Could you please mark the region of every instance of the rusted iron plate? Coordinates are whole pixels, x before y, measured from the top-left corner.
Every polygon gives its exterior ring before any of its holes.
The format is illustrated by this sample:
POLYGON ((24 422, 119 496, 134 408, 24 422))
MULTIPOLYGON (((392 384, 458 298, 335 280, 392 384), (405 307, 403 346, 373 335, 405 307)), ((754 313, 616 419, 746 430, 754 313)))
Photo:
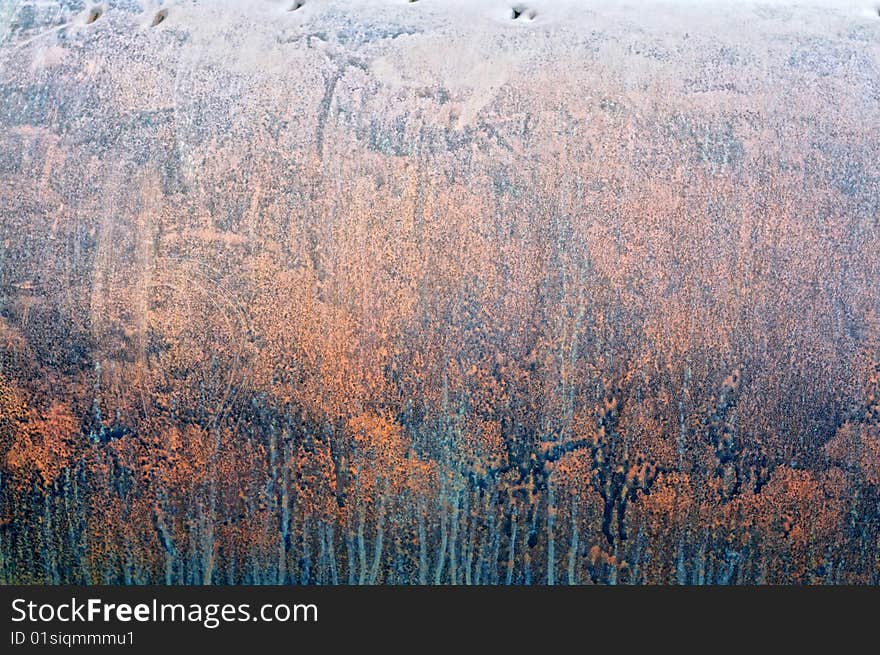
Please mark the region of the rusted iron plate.
POLYGON ((643 3, 371 1, 104 3, 63 2, 8 2, 0 6, 0 417, 3 457, 3 581, 94 582, 878 582, 880 226, 880 15, 872 2, 647 2, 643 3))

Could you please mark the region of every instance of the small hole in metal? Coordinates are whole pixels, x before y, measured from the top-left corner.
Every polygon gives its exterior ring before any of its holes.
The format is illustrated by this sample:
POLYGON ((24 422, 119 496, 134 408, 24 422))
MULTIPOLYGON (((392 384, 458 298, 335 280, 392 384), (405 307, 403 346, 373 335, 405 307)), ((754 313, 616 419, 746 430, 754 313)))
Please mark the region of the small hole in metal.
POLYGON ((529 20, 534 20, 537 14, 536 10, 520 5, 518 5, 511 8, 511 20, 517 20, 521 18, 521 17, 525 17, 529 20))
POLYGON ((99 18, 100 18, 103 12, 102 8, 98 7, 93 7, 87 12, 85 19, 85 24, 91 24, 95 22, 99 18))

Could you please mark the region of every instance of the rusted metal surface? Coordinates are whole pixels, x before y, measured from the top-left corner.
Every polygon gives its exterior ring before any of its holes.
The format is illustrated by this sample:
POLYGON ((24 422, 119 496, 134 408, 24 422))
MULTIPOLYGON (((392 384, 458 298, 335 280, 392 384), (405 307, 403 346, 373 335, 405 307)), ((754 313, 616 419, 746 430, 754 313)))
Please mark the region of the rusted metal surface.
MULTIPOLYGON (((877 453, 867 431, 848 456, 828 447, 848 421, 868 421, 880 307, 880 15, 872 2, 646 3, 370 1, 87 3, 6 0, 0 9, 0 373, 44 420, 61 405, 79 439, 6 445, 8 463, 53 485, 65 469, 115 447, 135 478, 170 431, 193 425, 245 458, 270 458, 262 483, 271 496, 212 511, 198 535, 159 521, 171 482, 144 482, 145 579, 212 581, 234 556, 230 524, 263 535, 270 582, 331 570, 322 525, 337 525, 337 539, 358 518, 327 518, 322 498, 307 501, 323 522, 292 538, 296 520, 269 539, 257 504, 285 516, 272 433, 298 453, 297 430, 331 446, 334 512, 344 512, 349 459, 334 444, 357 431, 398 434, 427 468, 451 466, 464 482, 443 482, 482 494, 486 472, 517 476, 500 512, 520 502, 521 541, 506 558, 482 581, 617 580, 619 562, 643 557, 631 533, 650 530, 648 503, 698 477, 703 449, 714 453, 721 503, 748 502, 804 474, 825 490, 831 470, 872 480, 877 453), (621 471, 651 463, 651 485, 626 508, 595 486, 597 513, 593 531, 575 536, 546 522, 556 511, 540 484, 525 497, 521 487, 553 473, 552 462, 583 447, 578 433, 603 401, 625 405, 614 450, 621 471), (467 439, 498 429, 506 465, 484 461, 467 439), (293 574, 294 551, 313 537, 311 568, 293 574), (187 538, 206 556, 188 568, 179 563, 187 538), (520 548, 543 553, 521 563, 520 548)), ((655 580, 696 581, 710 556, 730 578, 746 551, 696 541, 655 580)), ((428 514, 429 565, 410 555, 431 581, 447 582, 466 573, 436 559, 450 499, 417 505, 428 514)), ((877 579, 841 553, 835 580, 827 564, 804 564, 822 581, 877 579)), ((795 574, 752 562, 743 581, 793 581, 795 574)), ((570 475, 572 488, 588 489, 604 455, 592 444, 593 465, 570 475)), ((354 581, 399 581, 383 562, 354 572, 354 581)), ((841 523, 812 539, 833 555, 841 523)), ((368 532, 382 530, 375 496, 366 502, 368 532)), ((56 562, 55 580, 76 579, 56 562)), ((860 515, 875 536, 877 516, 860 515)), ((240 474, 224 469, 221 486, 240 474)), ((400 522, 416 515, 397 507, 400 522)))

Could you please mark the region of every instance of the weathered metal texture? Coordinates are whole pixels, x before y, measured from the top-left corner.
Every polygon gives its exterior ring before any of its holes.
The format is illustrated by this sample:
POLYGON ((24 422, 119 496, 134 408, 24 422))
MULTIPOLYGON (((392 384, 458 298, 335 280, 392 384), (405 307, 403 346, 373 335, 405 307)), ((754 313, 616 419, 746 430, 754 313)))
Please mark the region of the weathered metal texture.
MULTIPOLYGON (((575 433, 590 401, 626 393, 630 418, 624 464, 640 449, 663 470, 691 471, 712 419, 724 422, 723 437, 762 454, 768 468, 825 469, 828 455, 822 447, 865 401, 880 314, 880 16, 871 2, 675 2, 615 3, 398 0, 275 2, 172 2, 159 4, 4 1, 0 15, 0 373, 42 410, 61 402, 93 442, 159 438, 171 420, 195 424, 254 449, 271 429, 343 434, 364 414, 394 417, 421 458, 445 464, 460 455, 477 422, 498 423, 510 466, 522 473, 575 433), (724 398, 744 378, 734 416, 724 398), (272 421, 254 407, 272 406, 272 421)), ((70 443, 36 467, 49 480, 80 451, 70 443)), ((537 572, 515 560, 508 580, 521 582, 537 572)), ((395 579, 377 569, 359 573, 360 581, 395 579)), ((605 518, 607 549, 620 547, 605 518)), ((157 522, 158 543, 171 548, 157 522)))

